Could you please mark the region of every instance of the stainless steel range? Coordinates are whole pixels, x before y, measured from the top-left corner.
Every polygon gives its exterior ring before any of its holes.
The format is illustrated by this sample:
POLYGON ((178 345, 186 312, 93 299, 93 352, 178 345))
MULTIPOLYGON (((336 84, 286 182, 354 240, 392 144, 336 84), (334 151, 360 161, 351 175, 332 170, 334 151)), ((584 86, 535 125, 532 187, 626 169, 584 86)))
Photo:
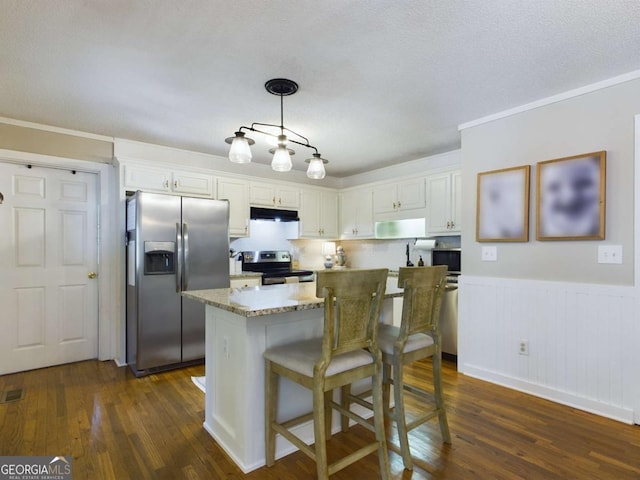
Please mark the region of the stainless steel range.
POLYGON ((281 284, 295 282, 311 282, 314 278, 313 272, 308 270, 296 270, 292 269, 291 254, 286 251, 242 251, 242 271, 262 272, 262 285, 281 284))

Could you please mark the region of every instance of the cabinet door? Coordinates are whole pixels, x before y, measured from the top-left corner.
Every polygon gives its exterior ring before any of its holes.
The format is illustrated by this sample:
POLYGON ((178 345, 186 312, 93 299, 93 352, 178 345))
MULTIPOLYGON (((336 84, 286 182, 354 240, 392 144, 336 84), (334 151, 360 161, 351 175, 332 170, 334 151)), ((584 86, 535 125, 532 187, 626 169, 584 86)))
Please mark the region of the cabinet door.
POLYGON ((451 173, 445 173, 431 176, 427 178, 428 204, 427 214, 428 216, 428 231, 431 233, 450 233, 451 211, 451 173))
POLYGON ((426 203, 425 182, 424 178, 419 178, 406 181, 397 184, 397 208, 400 210, 407 210, 424 208, 426 203))
POLYGON ((340 212, 341 238, 355 238, 357 235, 357 227, 358 225, 357 220, 359 196, 359 192, 345 192, 340 195, 340 212))
POLYGON ((276 207, 298 209, 300 204, 299 197, 300 193, 299 189, 295 188, 283 187, 277 187, 276 192, 276 207))
POLYGON ((374 233, 373 210, 373 198, 371 189, 365 189, 356 191, 346 192, 341 195, 341 200, 340 204, 341 212, 341 238, 364 238, 373 237, 374 233))
POLYGON ((170 172, 166 170, 145 167, 134 165, 124 165, 124 187, 128 190, 136 190, 162 192, 170 192, 170 172))
POLYGON ((374 236, 373 204, 372 191, 373 190, 367 189, 359 192, 357 202, 357 220, 356 233, 359 238, 370 238, 374 236))
POLYGON ((176 193, 202 196, 211 198, 215 198, 214 185, 214 179, 212 175, 198 173, 179 171, 175 171, 172 175, 172 190, 176 193))
POLYGON ((274 207, 276 204, 276 197, 275 186, 271 184, 267 184, 254 182, 250 182, 250 203, 254 205, 260 205, 270 207, 274 207))
POLYGON ((218 192, 217 199, 229 199, 229 235, 236 237, 248 236, 249 214, 248 187, 245 181, 234 179, 220 178, 218 181, 218 192))
POLYGON ((389 184, 385 185, 381 185, 374 188, 373 195, 373 209, 375 214, 386 213, 391 213, 396 211, 397 207, 397 189, 396 184, 389 184))
POLYGON ((318 191, 310 190, 302 190, 300 197, 300 208, 299 212, 300 220, 300 236, 316 238, 320 237, 321 233, 320 204, 320 196, 318 191))
POLYGON ((337 193, 331 192, 320 192, 320 222, 321 236, 324 238, 338 238, 338 198, 337 193))
POLYGON ((451 221, 450 230, 456 233, 460 233, 462 228, 461 223, 461 200, 462 188, 461 179, 462 177, 460 172, 455 172, 451 174, 451 221))

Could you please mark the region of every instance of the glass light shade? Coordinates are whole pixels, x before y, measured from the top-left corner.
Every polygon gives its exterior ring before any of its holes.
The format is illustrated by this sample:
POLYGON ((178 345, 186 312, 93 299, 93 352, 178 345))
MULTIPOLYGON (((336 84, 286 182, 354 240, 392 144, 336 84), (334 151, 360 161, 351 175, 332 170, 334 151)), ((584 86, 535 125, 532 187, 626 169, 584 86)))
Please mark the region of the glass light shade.
POLYGON ((325 177, 326 171, 325 173, 324 163, 322 159, 318 157, 314 157, 309 160, 309 165, 307 171, 307 177, 313 179, 322 179, 325 177))
POLYGON ((231 162, 241 164, 250 163, 252 158, 252 154, 248 140, 243 136, 237 136, 233 138, 230 149, 229 154, 229 159, 231 162))
POLYGON ((271 164, 271 166, 274 171, 283 172, 290 171, 292 167, 292 163, 290 155, 288 149, 284 146, 280 145, 275 151, 271 164))

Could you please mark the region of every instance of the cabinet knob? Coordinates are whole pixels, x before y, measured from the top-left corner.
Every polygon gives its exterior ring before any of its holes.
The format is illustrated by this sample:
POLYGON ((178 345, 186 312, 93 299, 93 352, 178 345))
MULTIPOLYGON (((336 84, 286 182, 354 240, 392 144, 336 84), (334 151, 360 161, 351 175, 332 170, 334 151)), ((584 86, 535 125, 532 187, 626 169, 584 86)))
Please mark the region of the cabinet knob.
POLYGON ((401 202, 398 202, 397 204, 398 208, 401 208, 401 202))
POLYGON ((275 206, 276 202, 276 198, 274 196, 272 199, 272 202, 275 206))
POLYGON ((393 209, 394 209, 398 208, 396 206, 396 202, 393 202, 393 209))
POLYGON ((174 188, 178 188, 178 182, 176 179, 174 182, 174 188))
POLYGON ((278 202, 281 206, 282 202, 281 196, 278 200, 278 202))
POLYGON ((163 184, 164 188, 168 189, 169 187, 169 181, 167 180, 165 180, 163 184))
POLYGON ((89 279, 95 279, 97 277, 97 273, 95 272, 91 272, 87 275, 89 279))

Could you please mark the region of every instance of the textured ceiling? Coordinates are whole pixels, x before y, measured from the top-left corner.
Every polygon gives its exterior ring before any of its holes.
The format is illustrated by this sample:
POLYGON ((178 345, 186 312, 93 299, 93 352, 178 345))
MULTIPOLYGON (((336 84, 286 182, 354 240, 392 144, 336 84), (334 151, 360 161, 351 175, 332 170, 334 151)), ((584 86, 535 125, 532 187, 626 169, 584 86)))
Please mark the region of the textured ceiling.
MULTIPOLYGON (((0 0, 0 116, 89 132, 226 156, 229 147, 223 141, 240 126, 254 122, 279 123, 279 98, 266 93, 263 82, 273 77, 289 77, 301 85, 298 93, 284 99, 284 125, 306 136, 329 161, 328 174, 339 177, 459 148, 458 124, 618 75, 640 69, 640 2, 633 0, 361 0, 233 0, 0 0)), ((270 157, 260 136, 255 134, 254 161, 269 163, 270 157)), ((293 168, 303 170, 311 151, 298 146, 293 168)))

